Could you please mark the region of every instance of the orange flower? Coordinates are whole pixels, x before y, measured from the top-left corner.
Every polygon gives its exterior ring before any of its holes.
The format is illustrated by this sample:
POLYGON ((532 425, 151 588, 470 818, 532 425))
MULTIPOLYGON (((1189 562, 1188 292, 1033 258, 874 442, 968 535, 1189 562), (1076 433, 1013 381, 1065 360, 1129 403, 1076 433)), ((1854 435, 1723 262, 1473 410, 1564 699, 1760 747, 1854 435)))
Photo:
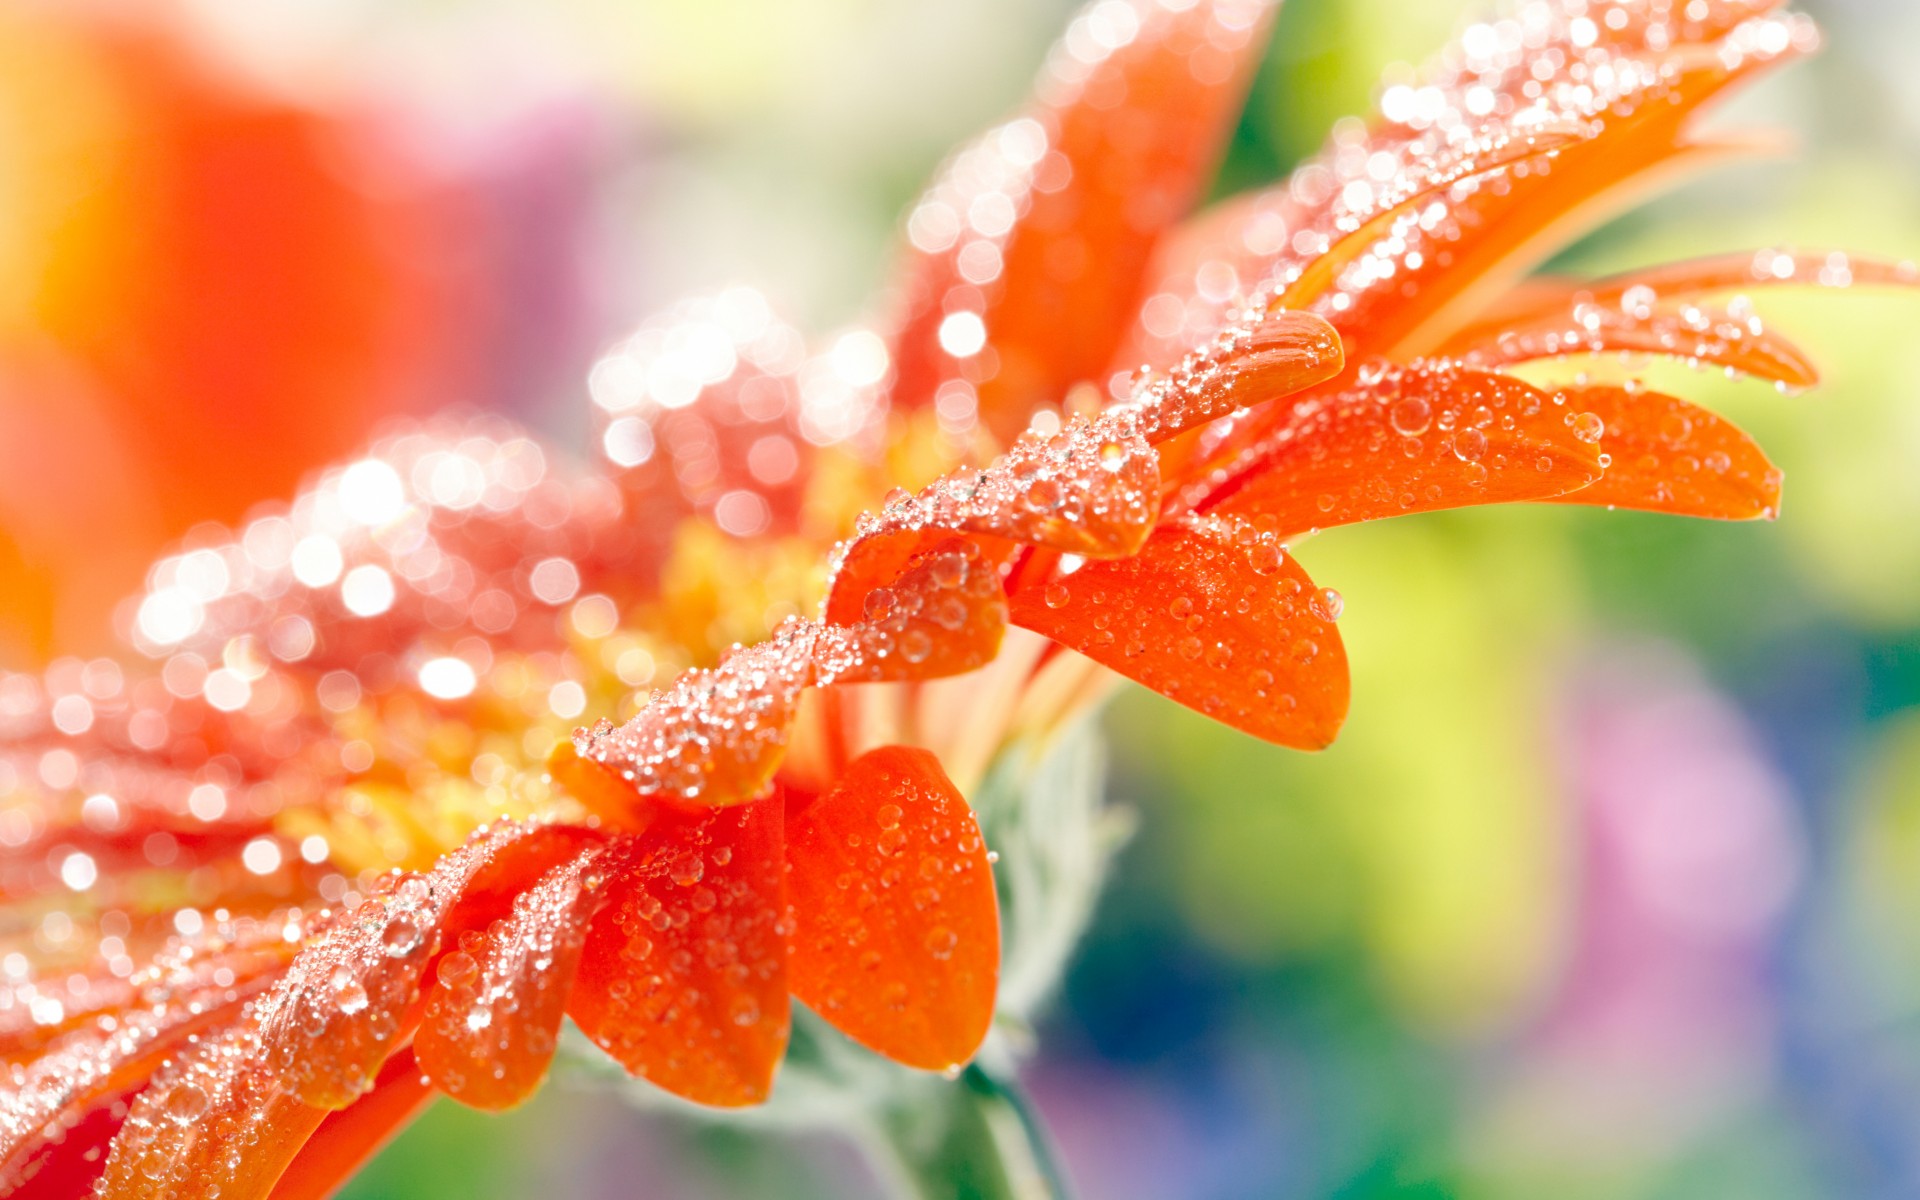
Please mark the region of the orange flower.
POLYGON ((913 214, 892 339, 857 330, 812 359, 751 293, 728 292, 644 329, 593 369, 607 471, 562 479, 535 444, 509 430, 434 426, 399 434, 230 538, 203 538, 157 566, 132 630, 157 672, 78 662, 0 681, 9 993, 0 1033, 14 1087, 0 1105, 0 1178, 27 1194, 141 1196, 322 1195, 436 1090, 484 1109, 520 1102, 546 1073, 564 1014, 626 1069, 690 1100, 730 1107, 764 1099, 788 1040, 790 996, 869 1048, 914 1068, 949 1069, 975 1054, 992 1021, 1001 942, 990 856, 965 800, 1000 745, 1086 708, 1111 669, 1258 737, 1311 749, 1335 737, 1349 700, 1337 594, 1314 585, 1288 550, 1304 534, 1382 516, 1501 501, 1560 499, 1736 519, 1773 514, 1780 476, 1747 438, 1712 414, 1632 386, 1542 390, 1500 371, 1515 362, 1619 350, 1680 355, 1800 387, 1813 379, 1803 357, 1718 293, 1776 282, 1913 281, 1913 269, 1776 253, 1585 285, 1511 281, 1624 189, 1721 149, 1687 133, 1693 112, 1724 89, 1810 46, 1811 26, 1764 3, 1541 0, 1470 32, 1417 83, 1388 88, 1373 127, 1345 133, 1285 185, 1182 223, 1235 111, 1271 9, 1251 1, 1101 3, 1079 17, 1047 67, 1036 106, 963 151, 913 214), (888 481, 933 480, 849 521, 888 481))

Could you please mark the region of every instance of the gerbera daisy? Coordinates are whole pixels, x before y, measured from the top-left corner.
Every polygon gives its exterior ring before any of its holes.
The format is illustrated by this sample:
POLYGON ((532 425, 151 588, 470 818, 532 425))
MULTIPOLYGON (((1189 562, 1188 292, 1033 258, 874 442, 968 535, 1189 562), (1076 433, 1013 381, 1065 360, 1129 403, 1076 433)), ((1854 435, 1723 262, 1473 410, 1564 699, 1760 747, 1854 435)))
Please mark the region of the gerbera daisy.
POLYGON ((1586 284, 1515 280, 1626 189, 1727 148, 1689 132, 1696 111, 1726 88, 1813 46, 1812 26, 1759 0, 1534 0, 1479 26, 1279 188, 1187 218, 1265 38, 1270 4, 1101 0, 1078 17, 1046 67, 1033 107, 961 151, 912 214, 888 333, 855 329, 814 352, 743 289, 692 302, 643 329, 593 367, 600 467, 569 475, 524 435, 485 422, 404 430, 233 534, 198 538, 155 567, 129 631, 147 666, 78 661, 0 680, 8 994, 0 1031, 14 1087, 0 1103, 0 1177, 26 1195, 322 1195, 434 1092, 491 1110, 522 1101, 548 1071, 565 1016, 625 1071, 707 1106, 766 1099, 790 1036, 791 997, 870 1050, 914 1068, 956 1071, 991 1029, 1002 950, 992 857, 967 802, 1002 747, 1087 709, 1115 671, 1258 738, 1310 749, 1333 740, 1349 703, 1338 594, 1311 581, 1289 550, 1304 535, 1377 517, 1499 501, 1558 500, 1727 518, 1772 516, 1780 477, 1752 441, 1713 414, 1632 384, 1541 389, 1502 370, 1519 362, 1619 351, 1681 356, 1798 387, 1813 381, 1806 359, 1724 294, 1780 282, 1914 281, 1912 268, 1777 251, 1586 284))

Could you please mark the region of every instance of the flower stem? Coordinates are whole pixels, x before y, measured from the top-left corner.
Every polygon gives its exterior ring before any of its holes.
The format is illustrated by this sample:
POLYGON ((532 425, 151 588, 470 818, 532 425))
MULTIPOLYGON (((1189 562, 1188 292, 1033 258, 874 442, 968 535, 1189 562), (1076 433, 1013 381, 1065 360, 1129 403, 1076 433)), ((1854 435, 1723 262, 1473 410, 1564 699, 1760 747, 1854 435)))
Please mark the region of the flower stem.
POLYGON ((1070 1200, 1071 1193, 1045 1131, 1031 1105, 1014 1080, 995 1075, 976 1063, 954 1081, 920 1089, 883 1109, 871 1129, 866 1148, 877 1169, 895 1184, 898 1195, 915 1200, 1070 1200))

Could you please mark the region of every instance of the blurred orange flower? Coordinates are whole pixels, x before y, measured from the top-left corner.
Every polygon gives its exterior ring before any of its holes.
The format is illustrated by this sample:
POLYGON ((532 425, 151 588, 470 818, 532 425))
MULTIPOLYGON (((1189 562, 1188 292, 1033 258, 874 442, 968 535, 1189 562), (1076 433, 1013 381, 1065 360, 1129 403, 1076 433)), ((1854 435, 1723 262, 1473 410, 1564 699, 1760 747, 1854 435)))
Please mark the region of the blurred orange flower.
POLYGON ((702 1104, 749 1105, 766 1097, 787 1042, 791 996, 867 1047, 915 1068, 951 1069, 972 1057, 991 1026, 1001 947, 991 859, 964 797, 1015 733, 1052 730, 1100 696, 1107 667, 1258 738, 1311 749, 1334 739, 1349 703, 1338 594, 1313 583, 1289 549, 1308 533, 1378 517, 1495 502, 1550 499, 1735 519, 1772 515, 1780 476, 1748 438, 1709 412, 1632 385, 1541 389, 1501 370, 1514 363, 1617 351, 1678 355, 1798 387, 1813 380, 1805 359, 1736 302, 1708 309, 1704 296, 1780 282, 1913 282, 1912 268, 1773 252, 1589 284, 1514 279, 1634 186, 1725 149, 1687 132, 1708 99, 1813 45, 1812 26, 1757 0, 1534 0, 1464 39, 1281 187, 1185 220, 1264 44, 1270 4, 1101 2, 1079 16, 1046 67, 1036 105, 959 153, 913 213, 891 337, 856 329, 814 356, 744 290, 686 305, 594 366, 604 471, 560 478, 537 445, 506 428, 430 425, 398 434, 236 534, 196 537, 154 570, 133 634, 158 671, 73 660, 0 682, 0 835, 12 1002, 0 1014, 13 1091, 0 1104, 0 1163, 21 1194, 143 1196, 322 1195, 434 1091, 489 1109, 520 1102, 546 1073, 564 1014, 630 1072, 702 1104))
POLYGON ((0 242, 0 518, 0 652, 32 660, 105 644, 110 607, 133 588, 156 551, 200 520, 233 520, 263 496, 286 494, 308 471, 363 444, 378 416, 418 406, 442 358, 444 296, 433 228, 451 215, 439 201, 373 197, 344 176, 356 135, 344 123, 297 110, 215 78, 167 35, 137 20, 45 12, 0 14, 0 119, 10 131, 3 195, 9 217, 0 242))

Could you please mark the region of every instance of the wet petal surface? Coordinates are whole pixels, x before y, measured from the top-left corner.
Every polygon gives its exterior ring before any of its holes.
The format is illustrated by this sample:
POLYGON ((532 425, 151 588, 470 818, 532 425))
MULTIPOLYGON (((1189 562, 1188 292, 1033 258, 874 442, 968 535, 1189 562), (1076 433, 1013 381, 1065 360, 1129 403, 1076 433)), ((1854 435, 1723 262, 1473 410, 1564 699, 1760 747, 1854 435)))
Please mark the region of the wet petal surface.
POLYGON ((1591 387, 1568 392, 1568 405, 1590 413, 1605 426, 1600 445, 1611 458, 1602 478, 1589 488, 1556 498, 1559 502, 1622 507, 1680 515, 1736 520, 1771 518, 1779 512, 1782 475, 1753 440, 1724 418, 1675 397, 1642 389, 1591 387))
POLYGON ((1210 717, 1268 741, 1303 749, 1318 749, 1330 744, 1344 719, 1350 697, 1345 652, 1334 624, 1339 598, 1318 588, 1276 538, 1247 523, 1225 518, 1188 518, 1162 525, 1140 555, 1126 560, 1087 563, 1070 575, 1020 589, 1011 599, 1013 620, 1210 717))
POLYGON ((999 965, 998 909, 990 867, 975 818, 932 754, 916 748, 887 745, 856 758, 831 790, 789 816, 788 886, 793 925, 790 968, 793 994, 851 1038, 906 1065, 939 1071, 967 1062, 978 1048, 991 1024, 999 965))

